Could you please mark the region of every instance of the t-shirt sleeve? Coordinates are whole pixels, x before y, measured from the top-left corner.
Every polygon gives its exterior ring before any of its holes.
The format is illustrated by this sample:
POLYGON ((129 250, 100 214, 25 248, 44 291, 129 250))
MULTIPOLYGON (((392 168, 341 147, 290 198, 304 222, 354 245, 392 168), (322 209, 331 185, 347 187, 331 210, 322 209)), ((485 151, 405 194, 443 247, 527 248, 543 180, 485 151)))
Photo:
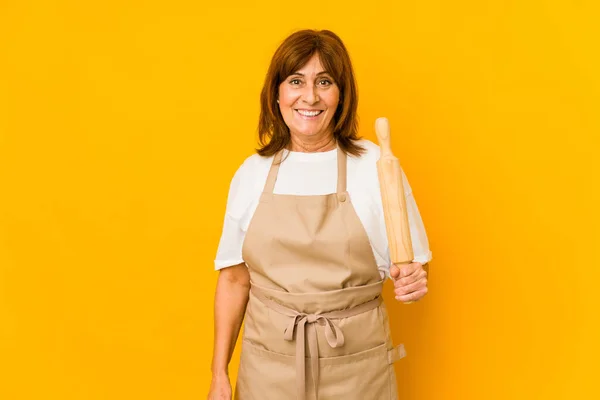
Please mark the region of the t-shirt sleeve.
POLYGON ((412 262, 417 262, 424 264, 432 260, 432 253, 429 246, 429 243, 424 224, 421 216, 414 196, 412 190, 408 184, 408 181, 403 170, 402 173, 405 187, 408 187, 409 191, 405 190, 405 198, 408 216, 413 253, 414 258, 412 262))
MULTIPOLYGON (((429 262, 432 258, 432 253, 429 247, 429 243, 424 224, 417 205, 413 192, 406 175, 403 169, 401 168, 402 177, 409 225, 411 239, 413 250, 413 262, 418 262, 422 264, 429 262)), ((389 255, 389 245, 388 247, 388 257, 389 255)))
POLYGON ((222 232, 218 247, 214 265, 215 270, 219 270, 223 268, 239 264, 244 262, 242 258, 242 247, 245 235, 245 231, 242 229, 241 220, 244 209, 244 185, 245 165, 243 164, 235 173, 230 184, 222 232))

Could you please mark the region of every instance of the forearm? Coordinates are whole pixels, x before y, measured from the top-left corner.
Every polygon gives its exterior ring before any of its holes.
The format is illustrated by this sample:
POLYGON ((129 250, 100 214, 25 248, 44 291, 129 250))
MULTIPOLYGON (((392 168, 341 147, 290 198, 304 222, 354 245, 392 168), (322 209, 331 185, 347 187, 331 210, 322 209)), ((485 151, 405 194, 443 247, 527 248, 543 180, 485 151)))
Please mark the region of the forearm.
POLYGON ((240 330, 244 316, 249 296, 249 276, 244 264, 227 268, 228 269, 220 271, 215 293, 214 326, 214 348, 212 366, 212 371, 213 375, 219 375, 228 374, 228 367, 240 330))

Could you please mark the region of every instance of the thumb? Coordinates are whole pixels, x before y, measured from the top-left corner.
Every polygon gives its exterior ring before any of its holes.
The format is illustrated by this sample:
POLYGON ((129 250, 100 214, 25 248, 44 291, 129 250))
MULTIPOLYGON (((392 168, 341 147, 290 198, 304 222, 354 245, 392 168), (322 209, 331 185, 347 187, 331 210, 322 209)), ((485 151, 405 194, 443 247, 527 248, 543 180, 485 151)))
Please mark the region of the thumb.
POLYGON ((400 271, 399 267, 394 264, 392 264, 390 268, 390 276, 395 280, 397 280, 400 276, 400 271))

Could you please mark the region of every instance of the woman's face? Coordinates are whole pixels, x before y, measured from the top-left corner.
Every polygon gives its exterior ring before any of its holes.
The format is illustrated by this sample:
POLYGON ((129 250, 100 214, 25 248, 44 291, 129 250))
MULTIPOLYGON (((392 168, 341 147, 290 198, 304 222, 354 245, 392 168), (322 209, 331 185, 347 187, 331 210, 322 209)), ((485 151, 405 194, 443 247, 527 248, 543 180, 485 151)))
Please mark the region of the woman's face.
POLYGON ((332 120, 338 106, 340 93, 337 85, 333 80, 330 74, 325 71, 320 62, 319 55, 315 54, 303 67, 285 79, 279 86, 279 107, 284 120, 290 130, 291 134, 303 137, 309 136, 330 135, 333 128, 332 120))

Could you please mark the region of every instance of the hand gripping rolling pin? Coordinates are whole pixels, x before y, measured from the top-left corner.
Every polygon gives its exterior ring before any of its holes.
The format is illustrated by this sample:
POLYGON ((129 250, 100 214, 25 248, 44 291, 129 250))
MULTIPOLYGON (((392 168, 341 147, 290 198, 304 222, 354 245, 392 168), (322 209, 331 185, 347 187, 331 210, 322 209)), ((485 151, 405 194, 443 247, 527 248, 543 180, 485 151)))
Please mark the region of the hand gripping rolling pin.
MULTIPOLYGON (((378 175, 387 235, 389 245, 390 259, 393 264, 410 264, 414 258, 404 191, 401 169, 399 159, 395 157, 391 149, 390 128, 387 118, 378 118, 375 123, 376 132, 381 151, 380 158, 377 162, 378 175)), ((404 302, 408 304, 413 302, 404 302)))

